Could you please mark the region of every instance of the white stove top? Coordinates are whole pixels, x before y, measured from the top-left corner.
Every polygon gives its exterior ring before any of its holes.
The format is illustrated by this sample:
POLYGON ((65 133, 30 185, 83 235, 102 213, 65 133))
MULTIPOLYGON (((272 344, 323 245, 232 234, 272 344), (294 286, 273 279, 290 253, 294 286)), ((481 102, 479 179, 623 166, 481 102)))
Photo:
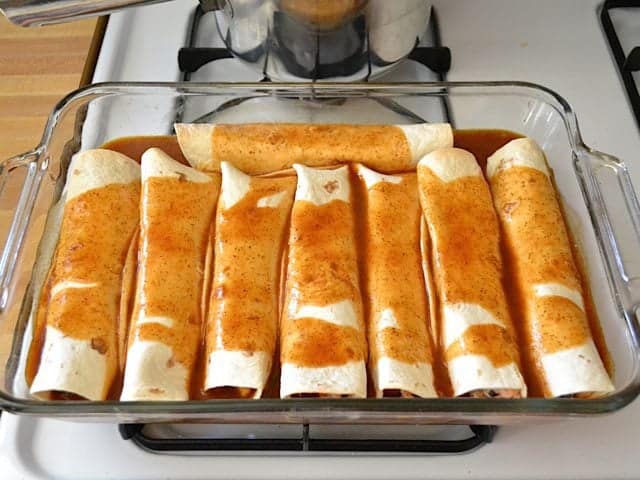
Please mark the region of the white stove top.
MULTIPOLYGON (((0 424, 0 470, 2 478, 71 478, 75 479, 138 478, 327 478, 489 478, 496 480, 503 478, 637 478, 640 473, 640 458, 637 454, 637 437, 640 430, 640 401, 636 401, 618 413, 602 417, 533 425, 500 427, 493 444, 463 456, 329 456, 325 455, 287 456, 225 455, 205 456, 152 455, 121 439, 114 424, 81 424, 3 414, 0 424)), ((449 80, 523 80, 539 83, 559 92, 572 104, 578 116, 587 145, 625 159, 636 189, 640 191, 640 136, 599 25, 596 10, 598 0, 435 0, 444 44, 450 47, 454 58, 449 80)), ((179 77, 175 62, 176 46, 184 43, 188 15, 196 1, 181 0, 112 15, 94 81, 119 80, 154 80, 177 81, 179 77), (147 45, 144 63, 133 60, 134 52, 127 45, 147 45), (143 25, 152 24, 163 34, 151 37, 143 25), (170 51, 171 64, 166 63, 170 51)), ((236 80, 225 67, 223 80, 236 80)))

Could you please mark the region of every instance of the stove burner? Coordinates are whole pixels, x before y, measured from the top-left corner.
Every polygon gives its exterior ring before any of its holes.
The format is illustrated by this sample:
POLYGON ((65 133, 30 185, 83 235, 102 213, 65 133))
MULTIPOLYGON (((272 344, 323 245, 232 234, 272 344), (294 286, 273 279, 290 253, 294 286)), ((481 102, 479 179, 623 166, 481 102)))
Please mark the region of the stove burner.
POLYGON ((303 425, 301 438, 273 438, 269 439, 259 438, 186 438, 180 435, 173 438, 158 438, 145 434, 145 424, 123 424, 118 427, 123 440, 130 440, 140 447, 151 453, 208 451, 212 452, 231 451, 253 451, 257 452, 272 451, 303 452, 348 452, 369 453, 374 452, 397 453, 434 453, 447 454, 468 452, 493 441, 497 426, 472 425, 467 426, 473 435, 460 440, 351 439, 338 438, 334 439, 311 439, 308 423, 303 425))
MULTIPOLYGON (((252 63, 264 56, 265 68, 269 58, 270 49, 278 49, 280 57, 287 67, 288 71, 293 72, 296 76, 314 81, 339 76, 348 76, 358 71, 366 65, 368 73, 364 80, 368 80, 372 70, 372 65, 384 65, 385 62, 378 58, 367 49, 366 53, 360 50, 355 50, 348 59, 333 63, 326 53, 317 50, 314 59, 301 59, 299 46, 289 47, 295 43, 287 40, 287 32, 297 27, 287 22, 287 18, 276 15, 274 21, 281 24, 275 39, 246 52, 237 55, 252 63)), ((207 63, 221 59, 233 57, 226 48, 208 48, 195 46, 195 41, 202 17, 214 10, 204 10, 200 4, 195 9, 188 39, 188 45, 178 51, 178 64, 184 81, 189 81, 191 74, 207 63)), ((432 48, 416 46, 408 58, 418 62, 439 74, 441 82, 451 66, 451 53, 449 48, 441 46, 438 22, 435 10, 433 8, 429 25, 435 44, 432 48)), ((358 16, 346 29, 336 32, 336 43, 351 43, 355 45, 362 45, 363 41, 350 41, 351 37, 364 35, 364 20, 358 16)), ((315 51, 311 46, 318 40, 311 34, 303 51, 315 51)), ((301 32, 296 31, 295 39, 302 38, 301 32)))
MULTIPOLYGON (((203 38, 212 41, 210 37, 213 32, 203 29, 211 28, 214 18, 206 16, 208 9, 197 6, 192 17, 185 47, 181 48, 178 53, 178 61, 183 81, 191 81, 197 78, 201 81, 206 81, 212 77, 217 78, 213 71, 218 68, 203 68, 201 72, 195 73, 202 67, 220 61, 221 72, 225 72, 227 62, 234 56, 224 47, 205 48, 200 46, 203 38)), ((423 71, 430 81, 436 80, 444 81, 451 64, 451 51, 442 45, 436 11, 432 8, 430 21, 423 40, 428 46, 417 46, 407 57, 412 61, 399 66, 393 73, 408 66, 410 73, 409 81, 415 81, 415 74, 419 79, 423 71), (419 64, 414 67, 410 63, 419 64)), ((219 114, 253 98, 248 97, 240 99, 234 98, 219 105, 213 105, 208 109, 202 105, 189 102, 188 98, 182 99, 176 110, 175 122, 217 122, 219 114)), ((429 115, 429 119, 425 118, 425 112, 413 112, 410 107, 401 105, 390 99, 376 99, 383 107, 404 118, 405 122, 445 121, 454 124, 454 120, 447 95, 438 97, 441 115, 429 115)), ((245 51, 243 55, 251 55, 256 59, 264 57, 264 61, 261 82, 271 82, 270 78, 265 73, 270 52, 260 45, 251 50, 245 51)), ((368 70, 370 73, 373 65, 380 66, 381 60, 367 55, 368 70)), ((243 69, 245 81, 257 81, 260 77, 251 73, 247 76, 248 69, 243 69)), ((340 65, 327 66, 323 64, 322 68, 336 68, 340 65)), ((320 76, 328 70, 315 72, 320 76)), ((232 81, 238 81, 233 76, 227 77, 232 81)), ((396 74, 390 73, 391 78, 396 74)))
MULTIPOLYGON (((118 427, 123 439, 130 440, 140 447, 153 453, 203 451, 217 452, 224 451, 352 452, 425 453, 458 453, 471 451, 491 441, 498 427, 492 426, 445 426, 438 432, 429 434, 429 426, 421 427, 418 437, 394 438, 376 430, 374 436, 352 435, 341 431, 339 435, 317 438, 315 425, 300 425, 292 437, 276 438, 270 431, 262 438, 249 434, 237 438, 237 433, 228 435, 215 428, 211 433, 207 430, 199 435, 177 433, 168 427, 168 433, 158 430, 157 425, 125 424, 118 427)), ((196 45, 201 21, 208 11, 198 5, 193 16, 186 46, 178 51, 178 62, 184 81, 190 81, 193 73, 211 62, 232 58, 231 53, 225 48, 203 48, 196 45)), ((436 74, 439 81, 444 81, 451 64, 451 51, 442 46, 436 12, 432 9, 428 33, 433 46, 416 46, 408 57, 436 74)), ((255 98, 251 96, 239 98, 233 98, 210 108, 200 106, 188 115, 186 121, 199 123, 215 121, 219 115, 255 98)), ((313 80, 349 73, 345 68, 352 68, 342 62, 333 63, 323 57, 318 61, 306 64, 307 69, 297 72, 301 78, 313 80)), ((409 121, 422 123, 428 120, 392 99, 381 98, 372 100, 409 121)), ((358 70, 366 64, 370 74, 373 65, 380 65, 385 62, 369 54, 354 50, 352 59, 358 70)), ((274 40, 242 53, 241 57, 251 55, 253 60, 264 57, 265 67, 269 57, 269 48, 273 48, 274 40)), ((443 120, 453 123, 446 96, 439 99, 443 120)), ((184 121, 185 107, 188 102, 186 97, 177 110, 176 121, 184 121)), ((344 99, 313 99, 327 102, 344 101, 344 99)), ((291 45, 285 38, 279 38, 281 45, 291 45)), ((263 67, 263 81, 270 82, 263 67)), ((297 52, 290 50, 290 57, 295 57, 297 52)), ((281 96, 278 100, 287 101, 286 96, 281 96)), ((280 52, 280 58, 287 58, 280 52)))
POLYGON ((634 72, 640 71, 640 46, 634 47, 626 57, 618 35, 610 14, 610 10, 618 8, 631 8, 640 7, 640 0, 606 0, 603 5, 600 15, 602 25, 620 74, 639 128, 640 128, 640 94, 637 83, 634 78, 634 72))

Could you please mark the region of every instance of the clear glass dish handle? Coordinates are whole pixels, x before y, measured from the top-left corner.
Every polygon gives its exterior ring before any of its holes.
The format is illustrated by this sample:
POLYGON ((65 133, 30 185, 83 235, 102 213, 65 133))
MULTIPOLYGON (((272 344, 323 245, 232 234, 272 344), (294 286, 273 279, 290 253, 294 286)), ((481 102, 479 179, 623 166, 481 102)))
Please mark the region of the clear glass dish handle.
POLYGON ((0 162, 0 205, 3 212, 12 211, 9 227, 0 233, 5 238, 0 259, 0 312, 4 311, 7 306, 10 294, 11 286, 18 259, 38 193, 42 172, 40 161, 42 152, 38 150, 34 150, 12 157, 0 162))
POLYGON ((628 319, 636 318, 640 322, 640 206, 626 167, 621 161, 610 155, 585 148, 578 152, 576 165, 581 181, 583 192, 591 206, 591 218, 601 249, 608 264, 607 274, 618 295, 614 294, 628 319))

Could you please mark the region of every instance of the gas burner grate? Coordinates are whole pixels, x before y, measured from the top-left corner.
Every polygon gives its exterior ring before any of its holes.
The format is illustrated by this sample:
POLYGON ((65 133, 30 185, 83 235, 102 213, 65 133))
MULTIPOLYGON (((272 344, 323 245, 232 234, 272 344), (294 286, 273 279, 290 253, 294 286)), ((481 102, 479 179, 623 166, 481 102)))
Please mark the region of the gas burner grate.
POLYGON ((640 46, 634 46, 628 50, 629 54, 626 54, 620 39, 619 33, 611 14, 611 10, 622 8, 636 8, 640 7, 640 0, 606 0, 603 5, 600 14, 600 19, 613 56, 616 63, 639 128, 640 128, 640 95, 638 84, 640 77, 636 80, 635 76, 636 72, 640 72, 640 46))
MULTIPOLYGON (((442 432, 422 434, 400 438, 395 438, 376 431, 374 435, 358 434, 351 436, 340 431, 332 435, 317 435, 317 426, 307 424, 298 426, 296 432, 283 438, 268 432, 261 438, 251 434, 242 436, 213 433, 206 430, 197 434, 175 432, 168 426, 168 433, 158 429, 158 425, 124 424, 118 427, 122 438, 131 441, 142 449, 155 453, 216 452, 242 451, 247 452, 316 452, 371 453, 411 453, 450 454, 468 452, 492 441, 498 427, 473 425, 467 426, 442 426, 442 432)), ((184 81, 190 81, 193 73, 209 63, 233 57, 226 48, 199 47, 196 41, 203 17, 211 12, 199 5, 194 12, 186 44, 178 53, 178 63, 184 81)), ((436 10, 432 9, 427 35, 431 35, 432 46, 416 46, 408 57, 436 74, 438 80, 444 81, 451 65, 451 53, 449 48, 442 46, 436 10)), ((203 115, 188 116, 189 121, 201 122, 208 121, 221 111, 251 99, 245 98, 232 100, 203 115)), ((418 122, 427 121, 389 100, 383 107, 393 110, 402 109, 401 114, 418 122)), ((336 73, 340 65, 324 65, 325 71, 316 71, 309 80, 313 81, 336 73)), ((243 54, 258 58, 265 57, 265 66, 270 54, 262 46, 243 54)), ((442 113, 445 121, 453 122, 445 95, 440 98, 442 113)), ((368 71, 371 72, 371 62, 381 63, 380 59, 368 58, 368 71)), ((213 430, 220 430, 223 425, 213 425, 213 430)), ((263 71, 262 81, 270 81, 263 71)), ((176 121, 184 121, 181 115, 176 121)), ((300 72, 303 78, 305 72, 300 72)), ((379 426, 373 430, 380 430, 379 426)))
POLYGON ((183 75, 183 80, 188 82, 190 74, 196 71, 201 67, 213 61, 233 57, 226 48, 184 47, 179 50, 178 57, 178 62, 179 68, 183 75))
MULTIPOLYGON (((189 81, 193 73, 203 66, 213 61, 233 57, 226 48, 217 48, 199 47, 195 45, 198 30, 203 16, 214 12, 214 10, 204 10, 201 5, 198 5, 193 16, 187 42, 187 46, 180 49, 178 53, 178 64, 183 76, 183 81, 189 81)), ((439 79, 443 82, 451 64, 451 53, 449 48, 441 45, 438 21, 435 9, 433 7, 429 24, 430 33, 434 40, 434 46, 424 47, 416 46, 408 58, 420 63, 439 75, 439 79)), ((299 77, 314 81, 344 74, 344 64, 321 64, 310 71, 297 71, 297 66, 289 65, 289 70, 296 72, 299 77)), ((268 41, 266 47, 259 46, 253 51, 242 53, 247 59, 265 57, 265 65, 269 60, 268 41)), ((362 61, 367 63, 369 73, 365 80, 369 79, 374 59, 368 53, 366 60, 353 58, 353 61, 362 61)), ((262 81, 267 81, 266 74, 262 81)))
POLYGON ((146 424, 123 424, 118 427, 123 440, 129 440, 144 450, 154 453, 217 452, 241 451, 246 452, 295 452, 370 453, 417 453, 450 454, 469 452, 491 442, 497 430, 497 426, 473 425, 467 426, 470 432, 469 437, 452 440, 424 439, 365 439, 333 438, 313 438, 308 424, 302 425, 302 436, 297 438, 257 438, 250 436, 243 438, 208 438, 198 437, 192 438, 179 435, 172 437, 156 437, 145 432, 146 424))
MULTIPOLYGON (((208 15, 211 11, 198 5, 193 12, 185 45, 178 53, 178 62, 183 81, 210 81, 222 78, 226 81, 270 82, 269 77, 264 73, 267 65, 269 52, 259 46, 250 51, 243 52, 243 56, 252 55, 256 58, 264 58, 262 76, 259 72, 242 65, 240 61, 235 66, 231 64, 233 56, 226 48, 220 46, 221 41, 218 32, 211 29, 215 28, 215 18, 208 15)), ((409 61, 391 71, 385 81, 399 82, 404 81, 444 81, 451 65, 451 51, 442 45, 436 9, 432 8, 427 31, 423 39, 424 45, 415 47, 408 57, 409 61)), ((208 109, 185 98, 181 102, 176 111, 175 122, 203 122, 218 121, 213 114, 225 108, 219 107, 208 109)), ((447 95, 439 96, 437 110, 434 115, 428 115, 431 121, 450 122, 453 126, 454 120, 447 95)), ((415 114, 404 107, 402 114, 408 121, 425 122, 424 112, 415 114)), ((397 105, 386 105, 393 111, 398 111, 397 105)), ((238 103, 237 99, 227 103, 232 106, 238 103)), ((374 59, 369 59, 379 65, 381 61, 374 59)))

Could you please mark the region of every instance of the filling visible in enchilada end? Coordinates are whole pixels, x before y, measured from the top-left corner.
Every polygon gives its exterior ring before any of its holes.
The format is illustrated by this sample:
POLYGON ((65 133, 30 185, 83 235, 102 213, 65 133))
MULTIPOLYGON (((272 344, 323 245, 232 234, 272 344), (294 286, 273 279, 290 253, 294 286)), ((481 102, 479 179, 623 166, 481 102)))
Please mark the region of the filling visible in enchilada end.
POLYGON ((281 397, 303 396, 366 397, 366 343, 358 274, 354 218, 352 208, 348 166, 332 170, 317 170, 295 164, 298 180, 295 199, 291 217, 285 303, 281 327, 281 397))
POLYGON ((138 256, 138 272, 135 303, 131 323, 121 400, 187 400, 201 339, 202 320, 201 301, 204 263, 209 231, 218 195, 219 179, 196 171, 177 162, 156 147, 145 152, 142 157, 142 172, 143 188, 141 206, 141 225, 138 256))
POLYGON ((130 243, 138 223, 138 206, 140 190, 140 168, 134 161, 124 155, 104 150, 90 150, 77 155, 70 165, 64 196, 64 209, 59 237, 51 267, 35 315, 35 329, 27 363, 27 381, 31 386, 30 392, 38 396, 105 400, 119 371, 118 327, 122 272, 130 243))
POLYGON ((207 324, 206 346, 207 362, 204 388, 209 397, 247 397, 260 398, 267 382, 276 348, 279 317, 279 292, 282 251, 296 184, 295 176, 275 178, 252 178, 226 162, 222 162, 222 185, 215 225, 215 264, 207 324))
POLYGON ((366 217, 365 254, 366 291, 365 298, 369 303, 367 325, 368 330, 370 371, 377 397, 398 396, 437 397, 434 382, 432 346, 428 325, 428 310, 425 281, 422 266, 420 227, 422 218, 418 195, 416 173, 383 175, 359 165, 357 170, 365 188, 366 217))
POLYGON ((520 300, 523 338, 529 362, 545 397, 578 396, 599 396, 614 389, 591 335, 579 273, 572 252, 568 233, 543 152, 532 139, 522 138, 510 142, 489 157, 487 167, 494 202, 503 228, 507 254, 512 266, 512 282, 520 300))
POLYGON ((423 155, 437 148, 453 145, 453 136, 450 124, 384 125, 258 123, 257 123, 253 124, 176 124, 175 129, 180 146, 189 163, 197 169, 205 171, 220 171, 220 161, 226 161, 248 174, 263 174, 290 168, 295 162, 310 167, 332 166, 341 163, 359 162, 377 170, 387 172, 395 172, 412 169, 423 155))
POLYGON ((453 148, 435 150, 421 160, 418 167, 420 197, 431 240, 434 278, 439 304, 439 348, 447 366, 454 395, 517 397, 526 396, 526 388, 519 366, 519 357, 502 282, 502 262, 500 252, 499 227, 487 184, 473 155, 464 150, 453 148))

